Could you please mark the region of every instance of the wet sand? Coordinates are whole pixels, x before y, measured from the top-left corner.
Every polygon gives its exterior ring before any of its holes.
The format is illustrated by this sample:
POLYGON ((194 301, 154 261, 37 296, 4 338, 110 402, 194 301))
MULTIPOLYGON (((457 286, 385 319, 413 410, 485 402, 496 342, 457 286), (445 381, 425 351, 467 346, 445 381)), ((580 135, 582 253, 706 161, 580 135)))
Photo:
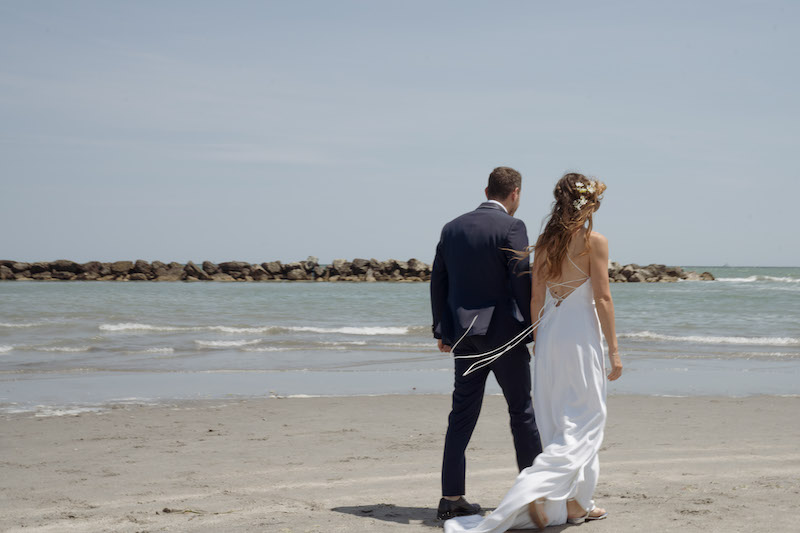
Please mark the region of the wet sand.
MULTIPOLYGON (((433 519, 439 496, 440 464, 449 398, 441 395, 379 396, 375 397, 261 399, 122 406, 76 416, 35 417, 30 414, 3 415, 0 442, 0 531, 51 532, 261 531, 285 533, 407 531, 434 532, 441 526, 433 519)), ((554 532, 576 527, 595 532, 796 531, 798 518, 793 514, 800 497, 800 398, 762 396, 749 398, 611 396, 596 501, 610 511, 609 519, 589 524, 548 528, 554 532)), ((494 395, 487 399, 468 454, 468 497, 489 509, 498 503, 517 475, 504 400, 494 395)))

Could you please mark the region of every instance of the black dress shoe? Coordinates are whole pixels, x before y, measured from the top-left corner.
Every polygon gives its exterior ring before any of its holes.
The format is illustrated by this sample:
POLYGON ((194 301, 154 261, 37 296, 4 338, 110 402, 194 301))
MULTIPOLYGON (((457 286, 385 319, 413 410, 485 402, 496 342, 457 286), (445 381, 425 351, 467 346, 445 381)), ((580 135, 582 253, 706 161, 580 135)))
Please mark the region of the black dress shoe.
POLYGON ((440 520, 447 520, 454 517, 472 515, 480 513, 481 507, 477 504, 469 504, 463 496, 457 500, 453 501, 442 498, 439 503, 437 514, 437 518, 440 520))

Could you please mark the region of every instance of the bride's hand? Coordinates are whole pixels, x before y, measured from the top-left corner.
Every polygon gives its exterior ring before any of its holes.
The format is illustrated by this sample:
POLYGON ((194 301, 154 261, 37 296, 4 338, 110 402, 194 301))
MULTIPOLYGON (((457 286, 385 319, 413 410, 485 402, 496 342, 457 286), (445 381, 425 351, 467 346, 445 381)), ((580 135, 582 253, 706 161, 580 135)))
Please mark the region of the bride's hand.
POLYGON ((451 346, 444 344, 442 340, 438 338, 438 348, 440 352, 445 353, 450 353, 451 349, 451 346))
POLYGON ((613 381, 617 379, 621 376, 623 367, 621 361, 619 354, 615 353, 616 354, 610 354, 609 357, 611 364, 611 371, 608 375, 608 380, 613 381))

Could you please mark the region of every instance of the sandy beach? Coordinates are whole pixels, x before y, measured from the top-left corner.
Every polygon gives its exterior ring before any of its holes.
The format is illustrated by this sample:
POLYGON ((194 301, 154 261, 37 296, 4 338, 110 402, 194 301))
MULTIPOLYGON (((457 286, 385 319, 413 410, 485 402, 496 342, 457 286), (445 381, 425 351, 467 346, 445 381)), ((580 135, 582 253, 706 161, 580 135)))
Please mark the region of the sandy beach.
MULTIPOLYGON (((35 417, 30 414, 3 415, 0 448, 2 455, 0 530, 34 532, 104 531, 135 532, 220 531, 319 532, 436 531, 435 506, 439 497, 439 470, 449 397, 442 395, 267 399, 178 403, 163 405, 118 405, 101 412, 67 416, 35 417)), ((601 460, 601 478, 595 499, 611 512, 608 520, 579 526, 554 527, 551 532, 576 527, 597 532, 670 531, 797 531, 795 509, 800 493, 800 398, 759 396, 745 398, 616 396, 609 398, 609 419, 601 460)), ((490 395, 487 399, 468 454, 468 497, 489 509, 498 503, 516 475, 504 399, 490 395)))

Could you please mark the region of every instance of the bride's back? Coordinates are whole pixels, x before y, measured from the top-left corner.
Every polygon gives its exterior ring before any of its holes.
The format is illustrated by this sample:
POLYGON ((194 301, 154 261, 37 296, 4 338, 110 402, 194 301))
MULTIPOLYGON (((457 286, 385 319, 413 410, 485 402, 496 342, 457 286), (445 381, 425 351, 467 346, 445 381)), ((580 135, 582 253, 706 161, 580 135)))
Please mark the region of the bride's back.
POLYGON ((585 236, 587 229, 582 227, 572 238, 567 246, 567 252, 561 264, 561 274, 559 278, 555 279, 547 279, 546 284, 551 294, 555 297, 561 299, 567 296, 591 275, 590 268, 590 258, 588 253, 586 253, 586 240, 585 236))

